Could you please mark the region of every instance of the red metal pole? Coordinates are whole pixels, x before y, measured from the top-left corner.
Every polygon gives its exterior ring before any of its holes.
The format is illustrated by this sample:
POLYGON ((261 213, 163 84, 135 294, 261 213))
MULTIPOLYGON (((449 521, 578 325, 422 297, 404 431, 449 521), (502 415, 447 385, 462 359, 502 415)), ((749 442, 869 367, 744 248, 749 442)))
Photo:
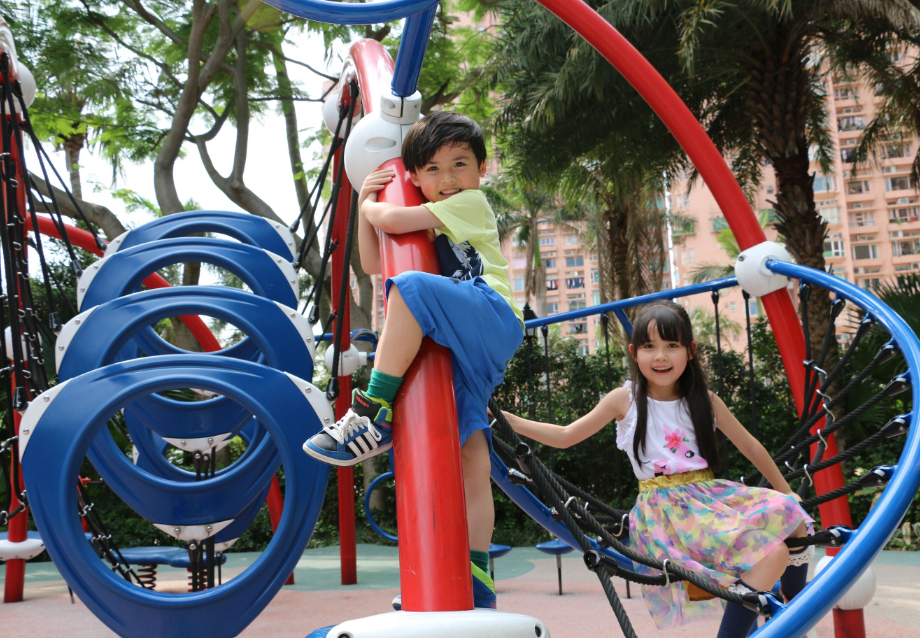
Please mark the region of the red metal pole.
MULTIPOLYGON (((407 372, 395 404, 394 446, 402 608, 407 611, 459 611, 473 609, 468 536, 456 408, 453 389, 452 364, 449 351, 426 338, 414 362, 407 372)), ((392 235, 381 234, 382 276, 387 278, 408 270, 438 273, 439 267, 432 241, 433 231, 392 235)), ((366 114, 376 109, 381 95, 389 95, 394 62, 377 41, 362 40, 351 47, 366 114)), ((397 178, 379 194, 379 200, 405 205, 417 205, 423 202, 421 194, 411 183, 400 159, 384 163, 396 170, 397 178)))
MULTIPOLYGON (((766 238, 741 189, 721 155, 701 125, 672 88, 645 58, 611 25, 581 0, 537 0, 569 25, 605 57, 642 96, 659 116, 691 159, 714 196, 742 250, 764 242, 766 238)), ((804 337, 791 300, 785 290, 779 290, 762 298, 786 370, 797 407, 800 413, 805 409, 803 360, 805 351, 804 337)), ((819 507, 823 526, 840 524, 852 526, 848 503, 844 497, 819 507)), ((819 495, 844 485, 839 464, 815 475, 816 490, 819 495)), ((861 616, 835 611, 835 621, 846 616, 848 624, 862 622, 861 616)), ((825 456, 829 458, 837 453, 836 441, 830 435, 825 456)), ((841 624, 836 622, 838 637, 845 635, 841 624)), ((812 431, 823 428, 823 419, 812 431)), ((853 626, 845 631, 856 631, 853 626)))
MULTIPOLYGON (((339 296, 342 277, 342 270, 346 259, 345 248, 352 195, 352 187, 344 170, 337 204, 335 222, 331 231, 332 241, 339 246, 332 252, 331 269, 332 306, 334 311, 343 315, 343 329, 341 339, 342 353, 350 347, 350 309, 351 291, 350 280, 346 284, 346 292, 343 298, 339 296)), ((337 469, 338 487, 338 507, 340 542, 341 583, 345 585, 357 584, 354 467, 341 467, 337 469)), ((339 377, 339 395, 335 403, 335 412, 336 420, 342 418, 351 406, 351 377, 346 375, 339 377)), ((334 156, 334 170, 336 175, 344 159, 340 148, 334 156)))

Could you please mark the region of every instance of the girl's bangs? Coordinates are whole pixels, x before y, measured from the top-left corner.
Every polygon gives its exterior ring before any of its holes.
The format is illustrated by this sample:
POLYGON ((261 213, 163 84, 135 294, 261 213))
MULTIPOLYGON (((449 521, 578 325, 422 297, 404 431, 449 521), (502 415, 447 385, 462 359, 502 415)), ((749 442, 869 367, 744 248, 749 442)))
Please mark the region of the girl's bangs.
POLYGON ((683 333, 684 324, 677 312, 673 309, 663 304, 648 306, 642 313, 634 328, 633 342, 638 345, 650 342, 649 326, 654 323, 659 336, 666 341, 674 341, 686 345, 683 333))

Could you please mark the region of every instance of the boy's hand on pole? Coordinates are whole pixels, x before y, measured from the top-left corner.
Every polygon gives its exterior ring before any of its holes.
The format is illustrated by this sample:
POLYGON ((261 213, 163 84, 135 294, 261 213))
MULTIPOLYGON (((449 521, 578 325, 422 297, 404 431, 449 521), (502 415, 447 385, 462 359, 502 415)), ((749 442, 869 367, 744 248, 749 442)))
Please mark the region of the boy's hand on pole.
MULTIPOLYGON (((377 202, 377 193, 396 177, 393 169, 386 169, 379 169, 369 174, 365 180, 360 190, 358 204, 360 210, 366 201, 377 202)), ((362 209, 362 213, 366 213, 362 209)))

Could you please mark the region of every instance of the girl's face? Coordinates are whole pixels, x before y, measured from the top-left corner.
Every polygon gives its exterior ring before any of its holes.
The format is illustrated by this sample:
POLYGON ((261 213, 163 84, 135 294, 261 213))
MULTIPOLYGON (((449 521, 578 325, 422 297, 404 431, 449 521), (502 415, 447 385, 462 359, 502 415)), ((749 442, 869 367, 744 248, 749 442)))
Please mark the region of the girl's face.
POLYGON ((692 342, 689 348, 676 341, 667 341, 662 339, 659 334, 656 325, 653 320, 648 327, 649 341, 636 347, 630 343, 629 350, 633 358, 637 363, 640 372, 648 381, 649 397, 668 400, 674 398, 674 390, 679 379, 685 370, 689 360, 695 356, 696 348, 696 342, 692 342))

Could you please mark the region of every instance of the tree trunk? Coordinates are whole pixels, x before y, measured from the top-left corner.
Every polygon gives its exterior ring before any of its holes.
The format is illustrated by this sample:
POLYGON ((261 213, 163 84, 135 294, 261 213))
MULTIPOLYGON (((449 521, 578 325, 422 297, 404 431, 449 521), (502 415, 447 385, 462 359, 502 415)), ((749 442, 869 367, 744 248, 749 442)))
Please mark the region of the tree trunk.
MULTIPOLYGON (((777 188, 775 205, 778 219, 777 229, 797 263, 825 272, 824 246, 828 225, 816 211, 808 151, 807 122, 810 106, 808 102, 809 88, 815 72, 806 63, 806 53, 802 47, 789 44, 783 47, 784 53, 767 52, 752 56, 761 62, 750 71, 749 102, 763 153, 773 163, 777 188)), ((827 328, 831 299, 828 291, 817 287, 812 290, 809 305, 808 320, 813 357, 817 357, 827 328)), ((832 339, 827 361, 836 357, 836 340, 832 339)))
POLYGON ((65 161, 71 184, 71 192, 77 200, 82 200, 82 189, 79 162, 80 154, 85 142, 85 135, 82 133, 76 133, 62 138, 62 144, 65 154, 65 161))

